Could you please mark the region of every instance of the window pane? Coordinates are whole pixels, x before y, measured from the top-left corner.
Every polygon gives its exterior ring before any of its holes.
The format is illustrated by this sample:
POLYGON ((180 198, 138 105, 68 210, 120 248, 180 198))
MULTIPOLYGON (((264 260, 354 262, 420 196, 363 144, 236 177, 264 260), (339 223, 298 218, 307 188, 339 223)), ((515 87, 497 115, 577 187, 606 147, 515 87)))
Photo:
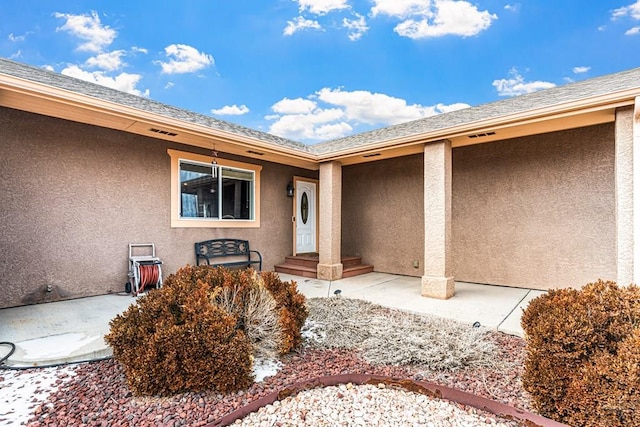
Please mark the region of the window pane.
POLYGON ((217 192, 218 178, 214 179, 211 175, 211 166, 193 164, 184 162, 180 162, 180 169, 181 207, 181 217, 217 218, 218 218, 218 197, 217 192))
POLYGON ((252 219, 252 193, 254 173, 253 172, 234 169, 222 168, 222 219, 252 219))

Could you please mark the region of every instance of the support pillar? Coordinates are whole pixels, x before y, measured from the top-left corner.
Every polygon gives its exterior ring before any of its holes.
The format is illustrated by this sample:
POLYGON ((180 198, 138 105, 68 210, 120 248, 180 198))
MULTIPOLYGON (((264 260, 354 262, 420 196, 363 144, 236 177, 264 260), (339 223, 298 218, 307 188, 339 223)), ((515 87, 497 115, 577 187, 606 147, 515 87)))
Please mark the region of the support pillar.
POLYGON ((441 299, 451 298, 455 292, 455 284, 451 272, 451 185, 452 175, 451 142, 446 140, 439 142, 427 144, 424 149, 424 228, 425 232, 424 269, 424 274, 422 278, 422 296, 441 299))
POLYGON ((317 279, 334 280, 341 279, 343 274, 343 266, 341 262, 341 211, 342 189, 342 165, 338 162, 329 162, 320 164, 319 201, 319 263, 317 267, 317 279))
POLYGON ((634 111, 633 107, 627 107, 616 110, 615 121, 615 182, 617 262, 617 282, 622 286, 627 285, 634 282, 634 246, 634 192, 635 183, 634 158, 635 147, 633 133, 634 111))

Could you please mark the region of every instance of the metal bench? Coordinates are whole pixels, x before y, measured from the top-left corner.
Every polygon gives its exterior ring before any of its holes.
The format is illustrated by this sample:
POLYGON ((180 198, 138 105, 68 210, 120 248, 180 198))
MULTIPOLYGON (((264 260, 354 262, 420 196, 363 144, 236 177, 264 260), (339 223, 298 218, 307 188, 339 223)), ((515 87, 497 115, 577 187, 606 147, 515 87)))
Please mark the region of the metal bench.
POLYGON ((201 261, 206 262, 207 265, 216 266, 249 268, 254 264, 258 264, 258 271, 262 271, 262 255, 257 251, 250 249, 248 240, 232 239, 213 239, 195 243, 196 265, 200 265, 201 261), (252 254, 256 254, 257 258, 252 259, 252 254), (221 259, 228 259, 226 262, 218 261, 221 259))

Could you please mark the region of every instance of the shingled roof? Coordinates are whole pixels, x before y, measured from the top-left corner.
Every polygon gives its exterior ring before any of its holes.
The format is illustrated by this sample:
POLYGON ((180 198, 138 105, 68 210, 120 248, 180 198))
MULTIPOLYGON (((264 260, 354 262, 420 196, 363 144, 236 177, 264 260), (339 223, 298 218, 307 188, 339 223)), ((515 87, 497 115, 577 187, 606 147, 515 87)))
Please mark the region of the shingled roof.
POLYGON ((214 118, 131 94, 79 79, 54 72, 41 68, 28 65, 3 58, 0 58, 0 73, 9 75, 38 83, 126 106, 174 119, 192 123, 273 144, 308 152, 309 148, 305 144, 214 118))
POLYGON ((462 125, 471 124, 534 110, 578 101, 627 90, 640 88, 640 68, 630 70, 582 81, 481 105, 412 121, 313 145, 309 145, 270 134, 172 106, 100 85, 10 60, 0 57, 0 73, 107 101, 170 118, 192 123, 252 139, 302 151, 311 154, 321 155, 365 146, 428 133, 439 132, 445 135, 447 130, 462 125))
POLYGON ((314 145, 311 149, 315 154, 323 154, 345 149, 357 147, 435 131, 445 131, 456 126, 507 116, 535 109, 558 105, 640 87, 640 68, 630 70, 569 84, 477 106, 433 116, 346 137, 314 145))

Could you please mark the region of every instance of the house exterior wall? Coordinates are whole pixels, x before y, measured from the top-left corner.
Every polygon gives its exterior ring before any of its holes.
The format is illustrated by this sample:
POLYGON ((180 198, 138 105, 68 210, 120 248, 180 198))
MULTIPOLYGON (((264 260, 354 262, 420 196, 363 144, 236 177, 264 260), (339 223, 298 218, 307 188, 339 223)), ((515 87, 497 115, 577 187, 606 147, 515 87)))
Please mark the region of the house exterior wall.
POLYGON ((590 127, 453 149, 452 213, 453 255, 453 271, 456 280, 541 289, 582 286, 599 278, 616 280, 616 231, 614 163, 615 159, 615 132, 614 123, 590 127))
MULTIPOLYGON (((452 268, 454 280, 541 289, 581 286, 599 278, 616 280, 616 232, 614 162, 614 124, 596 126, 452 149, 452 268)), ((374 265, 375 271, 415 276, 423 275, 422 261, 417 269, 413 267, 413 260, 422 260, 424 250, 422 156, 418 155, 343 167, 342 252, 346 255, 361 255, 364 262, 374 265)))
POLYGON ((164 277, 184 265, 195 263, 194 242, 219 237, 243 238, 250 241, 251 248, 263 253, 263 270, 270 270, 292 251, 292 200, 286 196, 286 186, 294 175, 317 178, 317 172, 219 153, 220 157, 261 165, 261 228, 170 228, 170 160, 167 149, 197 152, 207 155, 207 151, 137 135, 65 121, 0 107, 0 188, 2 232, 0 238, 0 308, 123 291, 127 280, 129 243, 155 243, 157 256, 163 260, 164 277), (48 285, 52 287, 52 292, 45 292, 48 285))
POLYGON ((374 265, 375 271, 414 276, 422 276, 422 262, 424 255, 423 154, 343 167, 342 234, 342 254, 362 256, 365 263, 374 265), (418 262, 418 268, 414 268, 414 262, 418 262))

